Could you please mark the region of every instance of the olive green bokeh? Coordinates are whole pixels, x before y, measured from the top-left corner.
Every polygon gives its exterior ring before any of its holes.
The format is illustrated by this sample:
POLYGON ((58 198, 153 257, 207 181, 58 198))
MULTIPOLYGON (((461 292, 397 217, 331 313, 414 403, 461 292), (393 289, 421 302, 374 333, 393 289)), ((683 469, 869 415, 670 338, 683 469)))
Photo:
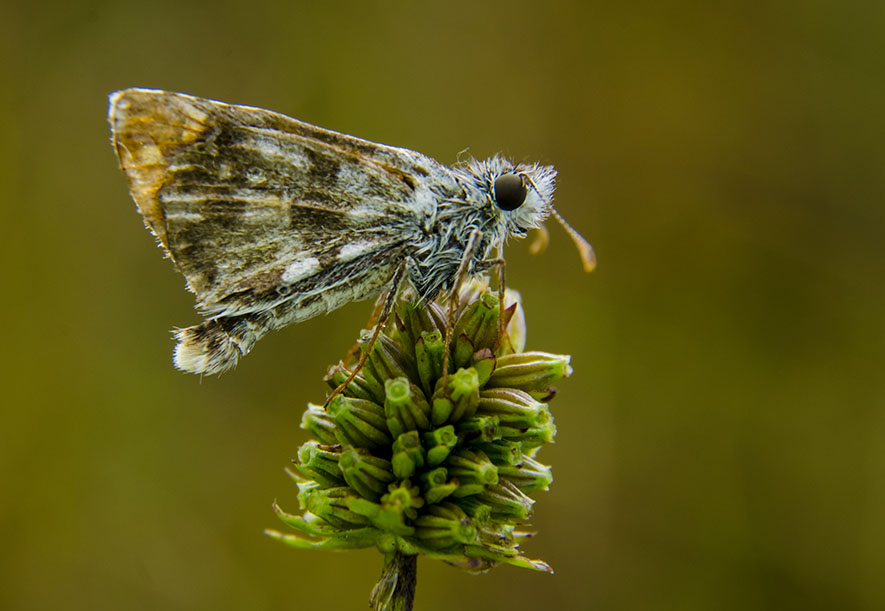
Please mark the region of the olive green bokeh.
POLYGON ((501 567, 478 579, 436 562, 420 562, 417 609, 440 609, 879 609, 885 607, 885 388, 881 371, 885 356, 885 112, 885 4, 861 0, 841 2, 494 2, 86 2, 0 5, 0 190, 3 268, 3 420, 0 426, 0 609, 360 609, 381 568, 377 552, 301 553, 281 547, 261 533, 276 524, 271 501, 294 507, 296 493, 282 470, 308 436, 298 427, 305 404, 323 392, 323 369, 347 350, 372 307, 361 303, 267 337, 233 374, 201 380, 172 370, 170 328, 198 322, 183 282, 143 228, 111 150, 105 115, 107 93, 128 86, 158 87, 277 110, 332 129, 422 151, 450 164, 466 146, 477 158, 499 152, 558 166, 558 209, 595 244, 600 268, 586 277, 570 241, 553 225, 548 252, 532 258, 524 241, 508 247, 508 279, 521 291, 528 315, 528 347, 572 354, 575 371, 552 406, 559 434, 544 456, 557 477, 532 520, 542 535, 527 545, 557 569, 553 577, 501 567))

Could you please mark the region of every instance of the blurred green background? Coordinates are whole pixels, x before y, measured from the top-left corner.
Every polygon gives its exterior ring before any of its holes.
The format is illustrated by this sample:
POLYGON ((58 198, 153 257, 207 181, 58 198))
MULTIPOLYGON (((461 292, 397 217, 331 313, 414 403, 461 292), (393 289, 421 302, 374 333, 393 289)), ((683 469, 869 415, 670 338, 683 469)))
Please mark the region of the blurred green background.
POLYGON ((200 380, 172 369, 170 329, 199 321, 183 283, 141 224, 109 144, 105 96, 128 85, 161 88, 273 109, 319 125, 423 152, 451 164, 460 150, 554 163, 560 171, 557 206, 597 247, 600 269, 587 277, 570 242, 554 224, 547 253, 532 258, 524 241, 508 247, 508 281, 524 294, 531 348, 572 354, 575 371, 552 406, 559 429, 558 442, 539 457, 554 466, 556 482, 539 500, 527 552, 556 568, 554 577, 503 567, 479 578, 433 561, 420 561, 417 609, 885 609, 885 322, 885 117, 885 2, 534 2, 112 2, 0 3, 0 183, 3 269, 2 420, 0 427, 0 609, 363 609, 382 560, 373 550, 342 554, 291 551, 261 534, 278 523, 269 508, 274 498, 294 509, 296 489, 282 470, 307 435, 297 427, 304 404, 324 397, 323 373, 349 346, 371 307, 365 302, 271 335, 231 375, 200 380))

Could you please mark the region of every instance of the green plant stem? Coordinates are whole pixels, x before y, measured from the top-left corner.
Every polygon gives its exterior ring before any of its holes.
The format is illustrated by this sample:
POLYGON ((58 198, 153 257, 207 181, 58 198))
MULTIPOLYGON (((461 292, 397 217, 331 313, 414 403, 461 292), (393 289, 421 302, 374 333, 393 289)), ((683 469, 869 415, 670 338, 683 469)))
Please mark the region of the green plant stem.
POLYGON ((412 611, 417 579, 417 555, 407 555, 397 551, 387 556, 381 577, 373 589, 370 604, 373 611, 412 611))

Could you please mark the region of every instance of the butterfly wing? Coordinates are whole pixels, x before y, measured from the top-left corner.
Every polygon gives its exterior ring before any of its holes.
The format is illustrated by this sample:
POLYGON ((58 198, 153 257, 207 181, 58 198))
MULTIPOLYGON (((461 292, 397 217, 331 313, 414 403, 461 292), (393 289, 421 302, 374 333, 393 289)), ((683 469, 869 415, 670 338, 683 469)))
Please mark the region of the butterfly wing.
POLYGON ((202 310, 214 317, 260 311, 286 300, 331 288, 331 284, 345 282, 369 261, 375 267, 362 286, 348 286, 339 300, 361 299, 377 291, 392 276, 396 263, 433 220, 438 199, 454 196, 460 188, 444 166, 416 152, 378 144, 317 127, 264 109, 230 105, 172 92, 130 88, 111 95, 109 115, 115 149, 129 181, 130 190, 145 221, 185 277, 202 310))
POLYGON ((389 285, 399 264, 414 251, 434 225, 438 201, 456 197, 462 190, 447 168, 416 152, 374 143, 324 129, 263 109, 225 104, 177 93, 142 89, 129 89, 111 94, 109 114, 114 145, 137 206, 146 223, 185 278, 207 320, 200 325, 178 330, 174 361, 178 369, 209 375, 231 368, 268 331, 330 311, 349 302, 373 296, 389 285))

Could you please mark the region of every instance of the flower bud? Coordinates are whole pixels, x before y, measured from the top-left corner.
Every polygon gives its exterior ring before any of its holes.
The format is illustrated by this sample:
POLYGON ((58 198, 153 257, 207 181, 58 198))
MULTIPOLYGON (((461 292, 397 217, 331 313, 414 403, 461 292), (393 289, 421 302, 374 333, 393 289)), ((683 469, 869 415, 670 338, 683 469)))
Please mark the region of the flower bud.
POLYGON ((539 419, 539 425, 524 429, 520 429, 503 426, 498 428, 502 438, 514 441, 519 441, 522 449, 523 453, 528 453, 545 444, 553 442, 557 430, 549 410, 545 407, 539 419))
POLYGON ((508 481, 503 480, 496 484, 487 486, 477 495, 477 499, 488 505, 491 509, 492 518, 497 519, 527 519, 531 514, 534 501, 523 493, 514 485, 508 481))
POLYGON ((346 486, 331 488, 321 488, 316 482, 311 482, 299 487, 300 491, 298 497, 301 508, 321 518, 329 524, 337 528, 348 529, 358 528, 369 524, 369 520, 362 516, 350 510, 347 504, 348 499, 358 498, 354 491, 346 486))
POLYGON ((457 449, 447 458, 447 468, 449 476, 454 477, 459 483, 459 488, 453 493, 456 498, 480 493, 487 485, 498 483, 498 476, 497 469, 483 452, 465 449, 457 449))
POLYGON ((541 352, 527 352, 523 353, 499 356, 496 368, 488 381, 487 388, 507 387, 519 389, 526 391, 539 391, 547 389, 549 385, 571 374, 570 359, 569 355, 558 355, 541 352))
POLYGON ((392 434, 397 437, 407 431, 415 430, 419 428, 426 430, 430 428, 430 405, 419 387, 409 382, 408 378, 400 377, 386 380, 385 387, 386 398, 384 409, 387 427, 392 434))
POLYGON ((388 493, 382 496, 380 504, 372 502, 363 498, 353 498, 348 500, 348 505, 354 512, 369 518, 373 526, 385 532, 400 536, 409 536, 414 534, 414 528, 406 523, 407 520, 412 520, 417 517, 416 509, 421 507, 424 503, 418 488, 412 487, 406 481, 399 484, 390 484, 388 493))
POLYGON ((496 466, 509 465, 514 465, 518 464, 522 457, 521 444, 516 441, 501 439, 497 439, 492 442, 478 443, 473 446, 484 452, 496 466))
POLYGON ((420 489, 416 486, 412 486, 409 481, 404 481, 397 484, 390 484, 388 493, 382 497, 382 506, 387 507, 396 507, 399 512, 404 516, 410 519, 415 519, 417 516, 417 509, 421 508, 424 504, 424 500, 420 494, 420 489))
POLYGON ((337 427, 336 435, 341 444, 372 449, 384 449, 389 448, 392 441, 384 415, 383 408, 376 403, 361 399, 350 398, 343 395, 337 395, 327 407, 327 412, 337 427))
POLYGON ((419 469, 423 468, 425 461, 425 452, 420 442, 418 432, 413 430, 402 434, 397 437, 392 446, 393 454, 391 461, 393 473, 399 479, 406 479, 412 476, 419 469))
POLYGON ((435 467, 444 461, 448 456, 452 449, 456 446, 458 439, 455 433, 453 425, 448 425, 443 427, 430 431, 424 435, 424 446, 427 452, 427 464, 431 467, 435 467))
POLYGON ((433 504, 437 503, 454 492, 458 488, 459 484, 456 480, 449 481, 447 471, 443 466, 421 474, 421 480, 424 485, 425 495, 428 504, 433 504))
POLYGON ((452 362, 456 368, 462 368, 469 367, 472 363, 472 358, 477 349, 469 338, 465 334, 461 334, 454 337, 453 341, 452 362))
POLYGON ((301 428, 310 432, 320 443, 330 445, 337 443, 337 438, 335 433, 336 429, 334 422, 326 412, 322 406, 308 403, 308 408, 302 416, 301 428))
POLYGON ((428 310, 425 306, 415 301, 403 300, 398 303, 396 314, 396 321, 403 334, 403 344, 410 346, 414 346, 425 333, 435 332, 439 333, 439 328, 435 323, 428 310))
POLYGON ((549 411, 545 405, 535 400, 526 392, 510 388, 484 389, 480 394, 478 413, 485 415, 494 415, 498 417, 501 426, 519 429, 526 429, 544 424, 549 420, 549 411))
POLYGON ((380 334, 377 339, 364 366, 374 373, 377 379, 382 380, 399 377, 414 378, 417 374, 414 364, 404 352, 401 346, 385 334, 380 334))
POLYGON ((373 501, 378 501, 385 491, 389 483, 395 480, 390 462, 384 459, 373 456, 367 451, 361 448, 348 448, 342 454, 339 460, 339 467, 347 484, 363 497, 373 501))
POLYGON ((490 442, 500 438, 498 427, 499 423, 498 417, 493 415, 478 415, 473 417, 463 419, 457 423, 456 428, 457 434, 467 442, 474 444, 482 442, 490 442))
POLYGON ((304 476, 317 482, 323 487, 336 487, 344 485, 344 481, 339 468, 340 446, 321 445, 314 441, 308 441, 299 448, 297 462, 294 461, 297 469, 304 476))
POLYGON ((477 540, 477 529, 463 510, 451 503, 441 503, 436 505, 429 506, 415 521, 415 537, 425 546, 432 549, 443 549, 459 545, 471 544, 477 540))
POLYGON ((498 473, 500 478, 513 484, 520 490, 525 493, 548 489, 553 480, 551 468, 538 462, 530 457, 524 456, 518 465, 510 465, 498 466, 498 473))
POLYGON ((494 354, 491 350, 485 348, 476 352, 473 356, 473 368, 477 371, 478 385, 481 387, 485 386, 496 366, 496 358, 494 354))
MULTIPOLYGON (((383 402, 384 398, 384 391, 383 384, 378 379, 373 376, 368 375, 368 372, 364 370, 359 372, 343 391, 346 396, 356 398, 379 402, 383 402)), ((330 369, 324 379, 330 387, 334 390, 348 378, 351 373, 340 363, 330 369)))
POLYGON ((425 331, 421 333, 415 344, 416 361, 419 378, 424 391, 428 396, 433 392, 436 381, 441 377, 445 350, 445 346, 442 335, 437 329, 429 332, 425 331))
POLYGON ((465 311, 454 326, 453 335, 456 339, 455 352, 455 367, 468 367, 471 363, 473 353, 484 348, 492 349, 497 345, 498 335, 498 320, 500 312, 498 295, 487 289, 474 301, 468 305, 465 311), (465 345, 469 344, 470 349, 465 349, 459 353, 459 343, 462 339, 466 340, 465 345))
POLYGON ((447 384, 442 387, 441 380, 438 388, 434 394, 431 412, 431 420, 435 426, 447 422, 456 422, 462 418, 474 416, 479 403, 479 386, 478 375, 475 369, 469 368, 459 370, 447 378, 447 384))
POLYGON ((479 526, 483 526, 488 523, 491 517, 491 508, 477 497, 477 494, 456 499, 454 503, 464 510, 466 514, 472 518, 474 523, 479 526))

